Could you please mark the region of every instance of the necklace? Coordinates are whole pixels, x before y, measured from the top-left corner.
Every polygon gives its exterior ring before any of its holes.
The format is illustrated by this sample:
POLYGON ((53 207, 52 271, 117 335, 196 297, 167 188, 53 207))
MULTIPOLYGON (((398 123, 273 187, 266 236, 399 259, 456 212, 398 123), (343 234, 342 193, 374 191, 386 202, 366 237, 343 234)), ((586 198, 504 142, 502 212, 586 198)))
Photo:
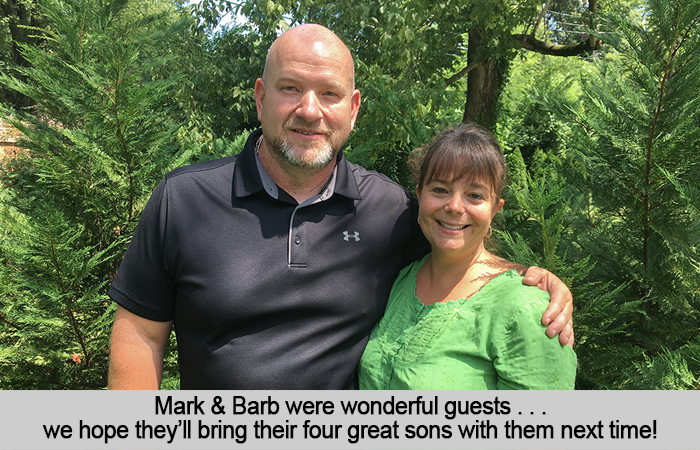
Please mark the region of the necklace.
POLYGON ((261 135, 257 141, 255 145, 255 152, 258 153, 263 140, 263 135, 261 135))

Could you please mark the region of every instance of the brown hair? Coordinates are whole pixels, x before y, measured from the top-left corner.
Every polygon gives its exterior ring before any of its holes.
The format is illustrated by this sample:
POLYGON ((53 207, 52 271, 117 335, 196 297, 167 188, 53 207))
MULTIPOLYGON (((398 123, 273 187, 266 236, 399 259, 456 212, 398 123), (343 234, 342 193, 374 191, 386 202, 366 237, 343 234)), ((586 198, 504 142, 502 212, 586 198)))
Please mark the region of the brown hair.
POLYGON ((435 179, 451 181, 463 178, 484 182, 491 187, 496 195, 496 199, 500 199, 505 176, 505 161, 499 144, 489 131, 473 123, 463 123, 449 128, 438 134, 428 146, 415 150, 411 156, 419 165, 417 188, 420 193, 425 184, 435 179))

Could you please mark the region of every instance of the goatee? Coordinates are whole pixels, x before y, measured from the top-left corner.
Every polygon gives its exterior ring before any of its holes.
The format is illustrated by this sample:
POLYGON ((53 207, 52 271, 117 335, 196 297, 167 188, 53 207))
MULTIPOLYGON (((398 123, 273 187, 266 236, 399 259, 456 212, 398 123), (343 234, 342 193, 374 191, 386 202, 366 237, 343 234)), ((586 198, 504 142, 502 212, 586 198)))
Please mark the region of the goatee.
POLYGON ((295 167, 307 169, 317 170, 325 167, 333 161, 339 150, 334 148, 330 143, 332 136, 326 132, 328 140, 324 142, 310 145, 305 148, 303 152, 295 152, 294 149, 288 141, 284 132, 289 130, 293 127, 291 123, 285 123, 283 126, 283 133, 281 138, 268 142, 268 147, 273 155, 278 158, 295 167))

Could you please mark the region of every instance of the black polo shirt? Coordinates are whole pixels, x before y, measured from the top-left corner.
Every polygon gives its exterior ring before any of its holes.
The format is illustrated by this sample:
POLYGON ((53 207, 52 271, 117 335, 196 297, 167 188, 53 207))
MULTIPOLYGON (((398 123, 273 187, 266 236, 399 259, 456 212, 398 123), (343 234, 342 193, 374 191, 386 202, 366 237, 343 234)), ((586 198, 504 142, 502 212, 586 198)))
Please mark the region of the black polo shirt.
POLYGON ((340 152, 334 175, 321 195, 300 205, 259 170, 254 147, 261 130, 252 133, 240 155, 177 169, 166 176, 155 190, 144 211, 109 293, 113 300, 135 314, 156 321, 174 320, 178 346, 182 389, 336 389, 356 387, 355 369, 374 323, 382 316, 393 281, 400 269, 428 249, 416 222, 417 207, 407 191, 386 177, 348 162, 340 152))

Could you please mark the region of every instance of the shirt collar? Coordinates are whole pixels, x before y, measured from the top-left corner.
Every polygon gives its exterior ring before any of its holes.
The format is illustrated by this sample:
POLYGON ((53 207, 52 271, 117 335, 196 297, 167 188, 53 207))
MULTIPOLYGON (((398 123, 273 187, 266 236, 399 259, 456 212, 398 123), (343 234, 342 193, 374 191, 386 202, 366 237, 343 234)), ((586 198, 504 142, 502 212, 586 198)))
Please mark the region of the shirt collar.
POLYGON ((274 181, 267 172, 260 161, 258 153, 254 152, 256 166, 264 189, 272 198, 279 199, 279 189, 274 181))
MULTIPOLYGON (((245 197, 264 190, 273 198, 277 199, 279 195, 279 189, 262 165, 255 151, 255 145, 258 139, 262 134, 262 130, 258 129, 250 135, 234 166, 233 187, 233 194, 237 197, 245 197)), ((349 163, 341 150, 338 155, 333 173, 320 196, 320 200, 326 200, 336 193, 355 200, 361 200, 360 192, 349 163)))

